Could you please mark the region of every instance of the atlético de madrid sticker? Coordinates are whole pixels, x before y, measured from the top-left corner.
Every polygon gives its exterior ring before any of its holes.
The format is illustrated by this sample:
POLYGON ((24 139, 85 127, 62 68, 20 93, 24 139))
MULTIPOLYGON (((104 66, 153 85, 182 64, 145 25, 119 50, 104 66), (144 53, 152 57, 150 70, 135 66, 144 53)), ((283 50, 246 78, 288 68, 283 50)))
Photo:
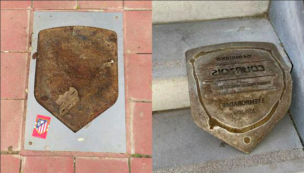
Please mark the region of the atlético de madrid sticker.
POLYGON ((37 115, 33 131, 32 136, 35 137, 39 138, 46 139, 48 130, 49 129, 50 119, 52 118, 45 116, 41 115, 37 115))

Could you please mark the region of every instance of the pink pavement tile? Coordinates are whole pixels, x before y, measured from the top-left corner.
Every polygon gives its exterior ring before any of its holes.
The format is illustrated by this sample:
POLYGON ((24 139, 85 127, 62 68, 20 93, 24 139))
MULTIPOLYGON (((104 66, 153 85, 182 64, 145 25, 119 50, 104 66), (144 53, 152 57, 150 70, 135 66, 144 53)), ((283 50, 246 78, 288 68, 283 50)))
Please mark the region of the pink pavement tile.
POLYGON ((150 11, 126 11, 124 12, 125 32, 125 52, 129 54, 142 53, 152 53, 152 12, 150 11))
POLYGON ((1 1, 1 9, 26 9, 31 8, 31 1, 1 1))
POLYGON ((1 51, 27 51, 28 47, 28 36, 29 38, 28 32, 29 14, 29 10, 1 10, 1 51))
POLYGON ((131 173, 152 173, 152 158, 132 158, 131 161, 131 173))
POLYGON ((123 1, 78 1, 79 5, 79 8, 96 9, 103 9, 112 8, 110 9, 117 8, 123 8, 123 1))
POLYGON ((76 158, 76 173, 129 173, 128 163, 128 159, 126 158, 110 158, 90 157, 92 158, 86 157, 79 157, 81 158, 76 158))
POLYGON ((59 1, 45 1, 47 0, 40 1, 36 1, 34 0, 33 3, 33 8, 36 9, 76 9, 77 3, 77 1, 75 0, 59 1))
POLYGON ((3 173, 19 173, 20 167, 20 156, 18 155, 7 155, 1 154, 1 169, 0 167, 1 171, 0 172, 3 173))
POLYGON ((152 103, 147 103, 135 102, 130 104, 131 108, 132 116, 131 134, 132 151, 131 149, 132 154, 140 154, 151 155, 152 153, 152 103))
POLYGON ((151 101, 152 99, 152 55, 148 54, 126 54, 125 56, 126 64, 125 71, 126 91, 126 95, 127 99, 135 100, 140 101, 151 101))
POLYGON ((25 94, 27 70, 27 60, 29 55, 26 53, 1 53, 1 98, 12 99, 23 99, 25 98, 25 94))
POLYGON ((1 100, 1 151, 9 151, 7 150, 14 151, 20 151, 21 145, 22 124, 23 119, 24 105, 24 101, 22 100, 1 100))
POLYGON ((68 157, 48 156, 29 156, 27 157, 23 157, 22 160, 22 167, 21 169, 22 173, 74 173, 74 158, 72 157, 68 157))
POLYGON ((152 8, 152 1, 141 1, 143 0, 137 1, 133 1, 125 0, 124 3, 124 8, 127 9, 147 9, 151 10, 152 8))

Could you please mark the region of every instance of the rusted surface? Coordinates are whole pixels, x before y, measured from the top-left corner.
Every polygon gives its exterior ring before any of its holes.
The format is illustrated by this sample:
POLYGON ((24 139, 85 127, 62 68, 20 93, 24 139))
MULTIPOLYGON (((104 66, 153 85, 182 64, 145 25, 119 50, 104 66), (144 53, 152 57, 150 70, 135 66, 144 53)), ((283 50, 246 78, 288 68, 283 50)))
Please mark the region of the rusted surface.
POLYGON ((117 54, 117 34, 113 31, 99 28, 76 26, 69 26, 49 29, 40 31, 38 39, 38 50, 36 55, 35 53, 36 63, 35 88, 35 96, 38 102, 74 132, 76 132, 114 104, 118 96, 118 77, 117 54))
POLYGON ((291 99, 291 89, 292 84, 291 80, 290 69, 286 66, 275 45, 268 43, 228 43, 194 49, 187 51, 186 54, 191 106, 191 110, 194 121, 200 127, 229 144, 246 153, 249 153, 285 114, 289 107, 291 99))

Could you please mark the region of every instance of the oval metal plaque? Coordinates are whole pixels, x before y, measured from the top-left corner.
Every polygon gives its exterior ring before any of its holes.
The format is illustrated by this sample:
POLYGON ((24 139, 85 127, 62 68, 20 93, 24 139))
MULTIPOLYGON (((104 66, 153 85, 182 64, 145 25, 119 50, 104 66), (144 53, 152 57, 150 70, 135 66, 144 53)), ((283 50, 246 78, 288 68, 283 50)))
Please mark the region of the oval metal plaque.
POLYGON ((117 54, 117 37, 116 32, 100 28, 77 26, 69 26, 43 30, 39 32, 38 41, 38 52, 32 56, 37 59, 36 63, 35 86, 35 96, 39 104, 40 104, 74 132, 79 130, 113 105, 116 101, 118 97, 118 77, 117 54))
POLYGON ((275 45, 271 43, 260 43, 256 42, 252 43, 245 42, 243 43, 229 43, 210 46, 193 49, 186 52, 186 56, 192 117, 197 125, 206 131, 238 149, 246 153, 250 152, 286 113, 290 105, 292 85, 290 70, 283 60, 275 45))

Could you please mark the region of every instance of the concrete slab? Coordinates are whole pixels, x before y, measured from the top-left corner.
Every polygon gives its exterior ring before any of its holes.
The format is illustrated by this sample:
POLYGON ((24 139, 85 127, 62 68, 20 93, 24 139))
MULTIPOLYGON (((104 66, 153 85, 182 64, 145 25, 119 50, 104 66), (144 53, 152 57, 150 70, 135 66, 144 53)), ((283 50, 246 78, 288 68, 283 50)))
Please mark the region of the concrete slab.
POLYGON ((271 4, 269 14, 270 20, 279 36, 294 66, 292 73, 293 83, 293 98, 290 110, 292 114, 297 128, 303 141, 304 139, 304 102, 304 80, 303 76, 304 72, 304 15, 303 11, 304 7, 304 1, 272 1, 271 4))
POLYGON ((298 160, 294 160, 281 163, 274 163, 265 165, 261 165, 254 167, 249 167, 240 169, 232 170, 226 171, 228 170, 218 172, 221 173, 242 173, 246 172, 255 173, 299 173, 302 171, 304 171, 304 159, 300 159, 298 160))
POLYGON ((288 115, 285 116, 255 149, 250 155, 246 155, 232 147, 228 145, 196 126, 191 117, 190 109, 186 109, 182 110, 178 110, 163 112, 153 113, 153 165, 154 169, 167 168, 184 165, 190 165, 202 163, 214 160, 229 159, 242 156, 250 157, 259 154, 281 150, 288 150, 298 148, 301 150, 302 146, 296 131, 295 130, 293 123, 288 115))
POLYGON ((262 15, 267 12, 269 5, 269 1, 209 1, 153 1, 153 23, 160 23, 177 22, 186 21, 209 20, 223 18, 236 17, 253 16, 258 15, 262 15))
POLYGON ((185 52, 190 49, 210 45, 229 42, 244 42, 248 41, 253 42, 272 42, 277 46, 286 63, 291 66, 290 62, 282 46, 280 41, 269 20, 263 18, 261 19, 224 20, 214 21, 183 23, 171 24, 153 25, 153 107, 153 111, 181 108, 190 106, 188 92, 183 92, 188 90, 188 85, 186 76, 185 57, 185 52), (184 88, 184 90, 173 90, 176 92, 168 92, 173 89, 169 86, 177 86, 180 88, 184 88), (170 84, 162 79, 171 80, 170 84), (164 103, 170 103, 172 104, 161 104, 164 103))

